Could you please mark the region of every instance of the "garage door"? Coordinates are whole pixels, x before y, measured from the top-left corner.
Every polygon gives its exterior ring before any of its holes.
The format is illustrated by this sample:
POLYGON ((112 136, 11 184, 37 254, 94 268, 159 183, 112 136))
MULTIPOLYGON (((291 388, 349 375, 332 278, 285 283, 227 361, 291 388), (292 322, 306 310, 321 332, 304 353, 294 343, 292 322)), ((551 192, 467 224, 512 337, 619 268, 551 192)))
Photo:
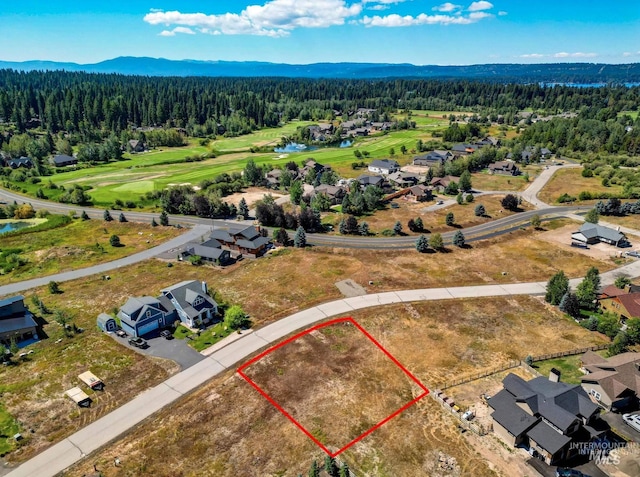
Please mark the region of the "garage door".
POLYGON ((138 336, 142 336, 150 332, 155 330, 159 328, 158 320, 155 320, 151 322, 138 327, 138 336))

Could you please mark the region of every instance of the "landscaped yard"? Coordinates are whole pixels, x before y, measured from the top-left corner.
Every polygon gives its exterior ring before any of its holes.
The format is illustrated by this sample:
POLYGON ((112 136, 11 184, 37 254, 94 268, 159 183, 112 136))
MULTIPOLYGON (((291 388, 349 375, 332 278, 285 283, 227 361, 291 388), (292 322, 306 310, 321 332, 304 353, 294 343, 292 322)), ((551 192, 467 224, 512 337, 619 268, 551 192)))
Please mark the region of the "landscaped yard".
MULTIPOLYGON (((579 369, 581 365, 581 354, 569 356, 534 362, 532 366, 537 371, 544 376, 549 376, 550 370, 553 368, 561 372, 561 381, 571 384, 580 384, 581 378, 585 375, 579 369)), ((596 352, 602 356, 606 356, 606 350, 596 352)))
POLYGON ((582 168, 559 168, 543 188, 538 195, 539 199, 550 204, 556 204, 559 197, 565 193, 577 198, 580 192, 584 191, 588 191, 592 193, 598 193, 621 194, 623 188, 617 185, 613 185, 606 187, 602 185, 602 179, 597 176, 586 178, 581 175, 582 168))
POLYGON ((233 333, 234 331, 224 324, 224 322, 220 322, 197 333, 193 332, 181 325, 177 327, 174 333, 174 337, 178 339, 187 339, 189 345, 198 351, 201 351, 213 345, 219 341, 233 333))
MULTIPOLYGON (((241 475, 296 475, 307 470, 313 459, 323 460, 323 455, 317 446, 261 395, 238 376, 228 372, 207 384, 195 393, 171 407, 93 457, 70 470, 69 476, 79 476, 90 471, 94 463, 108 477, 124 472, 132 476, 176 473, 224 476, 241 475), (112 462, 116 455, 122 460, 121 468, 114 468, 112 462), (189 438, 198 435, 196 442, 189 438)), ((430 389, 451 378, 490 368, 527 355, 569 349, 598 342, 601 338, 546 307, 536 299, 527 297, 501 297, 385 306, 354 312, 353 317, 400 362, 430 389)), ((320 333, 313 335, 296 346, 283 346, 281 355, 267 360, 261 367, 274 383, 273 390, 282 394, 287 409, 299 416, 309 416, 312 432, 328 428, 326 439, 343 428, 348 433, 362 431, 367 424, 367 410, 379 407, 383 399, 405 399, 413 396, 406 381, 396 388, 397 369, 381 367, 377 356, 369 353, 365 342, 345 336, 348 341, 320 333), (368 354, 376 358, 367 362, 368 354), (360 394, 357 389, 370 389, 360 394), (354 414, 355 406, 362 411, 354 414)), ((357 475, 402 476, 438 475, 438 457, 441 453, 456 460, 455 473, 445 475, 495 475, 475 442, 460 432, 457 423, 430 398, 425 398, 340 455, 357 475)))

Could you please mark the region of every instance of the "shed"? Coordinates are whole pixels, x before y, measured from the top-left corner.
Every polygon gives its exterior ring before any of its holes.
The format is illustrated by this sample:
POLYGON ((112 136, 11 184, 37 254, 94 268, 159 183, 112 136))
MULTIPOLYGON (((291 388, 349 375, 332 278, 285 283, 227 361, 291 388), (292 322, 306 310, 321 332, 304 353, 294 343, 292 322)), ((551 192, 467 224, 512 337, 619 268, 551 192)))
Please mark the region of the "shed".
POLYGON ((93 390, 102 390, 104 387, 104 383, 90 371, 87 371, 77 376, 78 378, 93 390))
POLYGON ((97 319, 97 325, 100 330, 107 332, 113 332, 117 331, 118 327, 116 320, 111 316, 105 313, 101 313, 97 319))
POLYGON ((78 404, 81 407, 89 407, 91 403, 91 398, 83 391, 79 387, 75 387, 66 391, 65 394, 78 404))

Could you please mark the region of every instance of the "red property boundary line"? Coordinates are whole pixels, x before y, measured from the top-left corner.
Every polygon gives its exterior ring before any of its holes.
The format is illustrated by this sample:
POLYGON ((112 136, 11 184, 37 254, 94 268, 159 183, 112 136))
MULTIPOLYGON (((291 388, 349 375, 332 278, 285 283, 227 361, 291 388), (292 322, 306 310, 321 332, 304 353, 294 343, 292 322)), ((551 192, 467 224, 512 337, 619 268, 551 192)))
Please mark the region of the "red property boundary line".
POLYGON ((358 323, 352 317, 345 317, 332 320, 315 326, 297 334, 274 346, 264 351, 238 368, 237 373, 244 379, 307 436, 327 454, 332 457, 335 457, 366 437, 370 434, 429 394, 429 390, 409 371, 377 341, 358 323), (361 332, 415 383, 424 392, 400 408, 365 432, 354 439, 336 452, 332 452, 317 439, 250 378, 243 372, 246 368, 255 363, 270 353, 301 337, 318 329, 340 323, 345 323, 347 322, 351 323, 361 332))

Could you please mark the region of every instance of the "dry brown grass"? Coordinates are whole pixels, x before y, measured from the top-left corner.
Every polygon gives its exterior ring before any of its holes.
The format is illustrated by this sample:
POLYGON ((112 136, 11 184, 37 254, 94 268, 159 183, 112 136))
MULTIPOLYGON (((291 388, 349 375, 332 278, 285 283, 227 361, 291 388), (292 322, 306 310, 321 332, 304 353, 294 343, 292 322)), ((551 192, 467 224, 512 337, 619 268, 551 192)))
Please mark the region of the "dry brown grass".
MULTIPOLYGON (((472 183, 474 189, 488 191, 520 191, 525 189, 531 183, 525 181, 523 176, 508 176, 497 174, 490 174, 486 172, 472 174, 472 183)), ((521 167, 522 173, 528 173, 531 181, 540 171, 542 167, 535 165, 521 167)))
MULTIPOLYGON (((489 195, 476 198, 472 203, 456 204, 434 211, 423 211, 427 207, 434 204, 434 202, 415 203, 401 198, 393 201, 400 207, 396 208, 387 207, 383 210, 376 211, 373 215, 360 218, 359 222, 368 222, 371 233, 380 233, 386 229, 392 230, 396 222, 400 221, 403 227, 403 233, 410 235, 420 235, 420 233, 443 232, 454 230, 460 227, 469 227, 488 222, 495 219, 512 215, 514 213, 502 208, 501 201, 504 195, 489 195), (410 231, 407 224, 410 219, 415 219, 421 217, 425 231, 416 233, 410 231), (486 210, 486 217, 476 217, 475 212, 476 204, 483 204, 486 210), (454 213, 456 227, 446 226, 446 215, 450 212, 454 213)), ((343 215, 337 215, 331 220, 334 224, 334 233, 338 233, 338 225, 343 215)), ((529 210, 531 206, 523 201, 522 210, 529 210)))
MULTIPOLYGON (((68 475, 79 476, 92 470, 93 462, 108 477, 115 475, 194 475, 229 476, 236 475, 293 476, 306 471, 312 459, 323 459, 315 444, 242 379, 228 372, 159 414, 124 438, 71 470, 68 475), (115 469, 112 463, 114 456, 120 457, 123 467, 115 469)), ((435 302, 410 305, 394 305, 356 312, 354 316, 363 327, 427 386, 532 354, 568 349, 602 341, 600 337, 583 329, 533 298, 515 297, 435 302)), ((331 350, 332 361, 314 359, 325 345, 331 346, 333 337, 325 335, 326 343, 310 338, 299 346, 281 348, 282 355, 260 367, 274 380, 286 381, 290 388, 274 385, 284 390, 286 405, 309 416, 320 416, 317 425, 343 427, 359 420, 360 425, 367 425, 367 410, 376 408, 380 401, 408 390, 407 384, 394 381, 398 369, 381 368, 372 380, 364 340, 347 341, 349 361, 331 350), (278 374, 280 367, 295 368, 299 357, 306 364, 297 371, 278 374), (318 381, 325 383, 323 390, 314 394, 318 381), (327 385, 324 376, 329 367, 332 379, 327 385), (333 410, 330 416, 323 413, 327 405, 333 410), (360 394, 359 389, 370 389, 369 393, 360 394)), ((494 475, 474 443, 461 435, 454 420, 445 414, 435 402, 426 398, 389 422, 346 451, 342 456, 359 475, 382 476, 420 476, 436 474, 434 459, 440 451, 457 459, 462 476, 494 475)))
MULTIPOLYGON (((63 295, 50 295, 44 287, 35 291, 49 308, 64 310, 71 314, 75 323, 87 331, 74 338, 55 344, 62 331, 55 322, 44 328, 51 338, 38 343, 31 362, 0 370, 0 382, 4 387, 3 397, 10 412, 24 423, 24 427, 37 429, 33 439, 25 442, 22 454, 9 457, 13 460, 20 460, 77 429, 105 412, 165 378, 174 369, 166 369, 122 347, 96 330, 95 319, 100 312, 112 312, 131 296, 158 294, 162 288, 183 280, 198 279, 207 281, 211 290, 227 302, 241 304, 250 315, 255 325, 259 326, 316 304, 342 297, 334 283, 350 277, 371 293, 391 290, 546 280, 560 268, 571 277, 581 276, 592 265, 604 272, 614 266, 613 262, 598 261, 569 250, 559 250, 536 238, 528 231, 519 231, 509 235, 477 243, 470 249, 452 249, 450 253, 421 255, 413 250, 393 251, 317 248, 303 250, 295 249, 254 261, 246 260, 229 268, 197 267, 180 262, 169 268, 161 260, 151 260, 114 271, 109 282, 95 276, 62 284, 63 295), (102 398, 98 399, 94 410, 80 413, 72 402, 61 395, 75 382, 75 376, 84 369, 90 369, 107 381, 107 389, 112 395, 102 408, 102 398), (26 382, 24 376, 35 376, 26 382)), ((33 291, 26 294, 28 304, 33 291)))
MULTIPOLYGON (((622 186, 614 185, 607 187, 603 186, 599 177, 586 178, 581 176, 582 168, 568 168, 564 169, 558 169, 553 176, 547 183, 538 195, 539 199, 552 205, 562 194, 566 193, 577 198, 580 192, 587 191, 594 193, 599 193, 620 194, 623 190, 622 186)), ((584 202, 589 203, 590 201, 584 202)))

